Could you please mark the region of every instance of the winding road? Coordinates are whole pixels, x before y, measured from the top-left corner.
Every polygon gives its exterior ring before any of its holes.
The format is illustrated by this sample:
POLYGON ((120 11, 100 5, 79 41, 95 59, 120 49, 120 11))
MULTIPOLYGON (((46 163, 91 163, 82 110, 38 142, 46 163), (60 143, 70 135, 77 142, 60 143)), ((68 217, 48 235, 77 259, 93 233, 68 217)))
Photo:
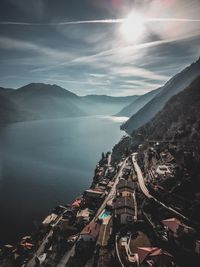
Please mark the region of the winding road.
POLYGON ((170 211, 177 215, 183 219, 189 222, 191 222, 191 220, 182 214, 170 207, 165 205, 165 204, 161 202, 151 195, 148 190, 145 184, 143 175, 141 170, 137 162, 136 155, 136 153, 133 153, 132 156, 132 160, 134 167, 134 168, 136 172, 139 184, 141 190, 147 198, 152 199, 159 204, 170 211))

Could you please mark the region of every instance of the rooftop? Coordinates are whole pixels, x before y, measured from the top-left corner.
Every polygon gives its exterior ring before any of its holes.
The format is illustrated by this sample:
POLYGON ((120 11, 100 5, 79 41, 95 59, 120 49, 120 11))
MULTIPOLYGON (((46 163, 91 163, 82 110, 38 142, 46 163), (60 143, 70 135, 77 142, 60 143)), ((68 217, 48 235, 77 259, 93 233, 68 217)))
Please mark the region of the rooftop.
POLYGON ((122 197, 118 197, 115 202, 114 204, 114 208, 117 209, 123 208, 125 207, 131 209, 135 210, 134 209, 134 201, 132 197, 129 197, 126 196, 122 197))
POLYGON ((120 179, 116 187, 118 188, 116 189, 126 188, 130 188, 132 191, 134 188, 134 183, 131 181, 123 179, 120 179))

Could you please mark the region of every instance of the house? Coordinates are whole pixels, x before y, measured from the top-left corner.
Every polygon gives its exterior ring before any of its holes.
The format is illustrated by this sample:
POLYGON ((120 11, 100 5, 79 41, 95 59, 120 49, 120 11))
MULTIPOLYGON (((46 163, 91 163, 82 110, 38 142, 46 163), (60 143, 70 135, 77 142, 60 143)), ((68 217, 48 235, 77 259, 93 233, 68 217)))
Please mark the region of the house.
POLYGON ((117 189, 117 194, 118 196, 129 197, 127 196, 131 197, 133 195, 134 189, 134 183, 132 181, 123 179, 120 179, 116 187, 117 189))
POLYGON ((86 209, 80 210, 77 214, 76 219, 77 217, 77 221, 84 220, 82 221, 89 222, 90 217, 91 213, 91 212, 87 207, 86 209))
POLYGON ((137 265, 143 267, 152 267, 156 266, 163 267, 170 267, 174 266, 174 260, 172 255, 165 251, 160 248, 156 247, 138 247, 135 254, 137 261, 137 265))
POLYGON ((134 201, 133 197, 127 196, 124 196, 116 198, 114 205, 114 210, 115 218, 121 223, 119 224, 124 224, 131 223, 134 219, 135 214, 134 207, 134 201))
POLYGON ((103 192, 100 188, 96 188, 94 189, 89 189, 85 190, 83 195, 85 202, 90 209, 95 208, 99 206, 100 206, 100 205, 103 200, 105 196, 105 189, 103 192))
POLYGON ((83 230, 82 230, 80 234, 82 238, 83 237, 86 236, 90 236, 93 240, 97 240, 96 239, 98 236, 100 228, 100 224, 95 222, 91 222, 91 223, 85 226, 83 230))
POLYGON ((49 215, 43 220, 42 224, 45 226, 46 226, 53 222, 57 219, 58 215, 57 215, 53 213, 49 215))
POLYGON ((96 241, 98 237, 100 229, 100 224, 95 222, 91 222, 90 224, 86 225, 80 234, 80 237, 76 245, 75 250, 76 254, 81 255, 84 257, 87 257, 92 254, 95 244, 96 241))
POLYGON ((156 173, 159 175, 168 175, 166 174, 171 175, 172 175, 172 173, 168 166, 164 165, 158 165, 156 169, 156 173))
POLYGON ((123 179, 120 179, 116 187, 118 189, 116 190, 121 190, 121 192, 124 190, 131 192, 135 191, 134 190, 134 182, 130 180, 126 180, 122 178, 123 179))
POLYGON ((166 219, 162 221, 162 222, 169 234, 171 234, 173 237, 177 238, 183 233, 187 234, 195 232, 194 231, 194 229, 186 225, 179 220, 175 218, 169 218, 171 219, 166 219))
POLYGON ((72 204, 72 208, 74 208, 75 209, 80 207, 82 200, 83 199, 76 199, 72 204))

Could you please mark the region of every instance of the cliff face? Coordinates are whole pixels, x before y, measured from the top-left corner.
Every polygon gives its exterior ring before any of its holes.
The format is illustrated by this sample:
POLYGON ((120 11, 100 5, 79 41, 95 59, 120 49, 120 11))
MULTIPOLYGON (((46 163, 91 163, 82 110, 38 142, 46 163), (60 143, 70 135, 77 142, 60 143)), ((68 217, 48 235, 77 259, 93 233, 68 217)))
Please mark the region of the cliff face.
POLYGON ((171 97, 176 94, 185 89, 194 79, 200 75, 200 58, 199 60, 192 64, 181 72, 168 81, 162 88, 161 86, 161 91, 150 101, 124 124, 122 125, 122 129, 126 131, 131 134, 132 132, 146 123, 152 119, 164 106, 171 97))

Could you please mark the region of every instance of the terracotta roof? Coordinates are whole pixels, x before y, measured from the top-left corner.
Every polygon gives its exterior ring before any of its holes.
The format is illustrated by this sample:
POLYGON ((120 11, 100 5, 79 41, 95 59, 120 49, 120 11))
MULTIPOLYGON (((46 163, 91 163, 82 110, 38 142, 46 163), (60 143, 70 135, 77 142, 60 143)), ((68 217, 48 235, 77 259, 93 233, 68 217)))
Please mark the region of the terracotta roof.
POLYGON ((83 235, 90 235, 94 237, 95 239, 98 235, 100 230, 100 225, 98 223, 94 222, 93 222, 89 224, 85 226, 85 227, 81 232, 80 234, 83 235))
POLYGON ((167 256, 171 258, 173 258, 173 256, 167 252, 161 249, 162 248, 154 247, 138 247, 137 249, 138 259, 139 257, 139 261, 140 265, 147 257, 164 256, 167 256))
POLYGON ((171 218, 169 219, 163 220, 162 223, 166 226, 172 231, 175 233, 179 227, 181 225, 182 225, 181 221, 175 218, 171 218))

